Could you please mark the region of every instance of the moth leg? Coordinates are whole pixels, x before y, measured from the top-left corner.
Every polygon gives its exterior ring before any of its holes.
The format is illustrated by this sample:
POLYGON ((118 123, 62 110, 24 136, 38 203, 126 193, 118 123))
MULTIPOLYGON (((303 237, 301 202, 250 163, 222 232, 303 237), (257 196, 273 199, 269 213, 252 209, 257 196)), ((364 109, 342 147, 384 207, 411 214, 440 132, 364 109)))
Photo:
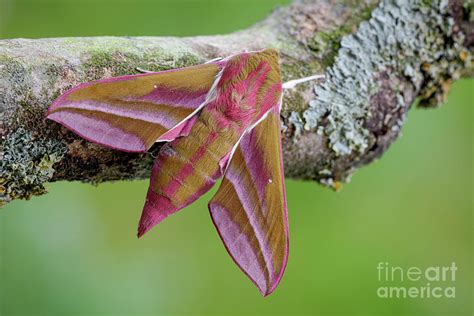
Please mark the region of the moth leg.
POLYGON ((291 89, 295 87, 297 85, 301 83, 313 80, 323 80, 325 79, 325 75, 323 74, 321 75, 315 75, 307 77, 299 78, 300 79, 291 80, 286 82, 282 84, 283 89, 291 89))

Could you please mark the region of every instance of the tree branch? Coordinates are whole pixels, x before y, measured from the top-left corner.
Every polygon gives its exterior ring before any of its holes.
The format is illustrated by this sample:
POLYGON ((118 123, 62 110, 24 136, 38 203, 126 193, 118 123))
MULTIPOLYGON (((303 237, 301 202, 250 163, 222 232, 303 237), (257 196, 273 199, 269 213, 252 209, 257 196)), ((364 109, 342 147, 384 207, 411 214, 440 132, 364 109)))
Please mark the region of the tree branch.
POLYGON ((162 37, 109 37, 0 40, 0 109, 2 113, 0 155, 0 201, 5 202, 18 198, 28 198, 45 192, 44 184, 49 181, 74 180, 96 183, 113 180, 138 179, 149 177, 154 154, 160 149, 158 143, 148 153, 135 154, 113 151, 88 142, 52 122, 44 121, 45 110, 57 96, 79 83, 107 77, 136 73, 136 67, 157 71, 197 64, 219 56, 226 56, 240 51, 273 47, 281 50, 283 78, 289 80, 325 71, 327 80, 323 83, 306 83, 284 93, 283 126, 283 144, 286 175, 293 178, 312 179, 336 188, 356 169, 378 158, 397 137, 411 104, 418 95, 421 106, 432 107, 442 103, 452 81, 464 76, 473 76, 472 58, 474 41, 473 7, 459 0, 412 1, 385 0, 378 3, 374 1, 297 0, 293 5, 276 10, 266 20, 246 30, 227 35, 186 38, 162 37))

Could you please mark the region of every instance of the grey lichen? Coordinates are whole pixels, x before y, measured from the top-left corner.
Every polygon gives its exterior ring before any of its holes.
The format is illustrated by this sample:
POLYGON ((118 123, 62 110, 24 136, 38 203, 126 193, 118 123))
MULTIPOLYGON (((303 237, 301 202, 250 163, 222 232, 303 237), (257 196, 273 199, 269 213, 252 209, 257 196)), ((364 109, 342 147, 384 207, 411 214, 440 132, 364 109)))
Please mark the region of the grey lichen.
MULTIPOLYGON (((331 149, 338 155, 349 155, 353 153, 364 153, 369 147, 373 135, 364 123, 372 116, 371 99, 380 89, 380 74, 389 70, 393 74, 404 78, 410 82, 420 94, 422 98, 421 104, 431 106, 443 102, 451 80, 458 78, 464 67, 472 67, 471 54, 463 45, 464 37, 463 33, 459 32, 453 36, 454 21, 448 14, 448 1, 436 0, 427 5, 425 1, 384 0, 373 12, 370 20, 362 23, 355 34, 344 37, 334 65, 327 70, 325 83, 315 86, 316 98, 310 102, 310 106, 303 114, 306 130, 316 130, 328 137, 331 149)), ((402 107, 404 99, 401 94, 397 96, 402 107)))
POLYGON ((0 144, 0 206, 10 201, 10 200, 19 198, 28 199, 33 195, 39 195, 47 192, 43 184, 50 180, 54 173, 53 165, 61 159, 66 151, 66 145, 60 141, 51 139, 39 140, 29 131, 19 127, 19 129, 9 134, 7 138, 2 138, 0 144))

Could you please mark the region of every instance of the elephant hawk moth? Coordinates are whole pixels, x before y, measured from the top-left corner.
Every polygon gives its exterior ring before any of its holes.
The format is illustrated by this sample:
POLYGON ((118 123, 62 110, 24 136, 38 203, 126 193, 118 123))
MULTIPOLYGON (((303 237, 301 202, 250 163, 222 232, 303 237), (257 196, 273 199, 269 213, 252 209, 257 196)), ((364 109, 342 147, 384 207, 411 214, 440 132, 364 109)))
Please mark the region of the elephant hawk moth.
POLYGON ((282 87, 278 51, 271 49, 241 53, 203 64, 179 69, 111 78, 82 84, 64 93, 49 107, 47 118, 61 124, 87 140, 118 150, 130 152, 145 152, 156 142, 164 142, 155 160, 145 203, 138 228, 139 237, 170 215, 184 208, 212 188, 219 179, 223 178, 218 191, 208 204, 212 220, 228 252, 239 267, 252 281, 264 296, 272 293, 279 283, 286 267, 289 248, 287 210, 281 149, 280 112, 282 101, 282 87))

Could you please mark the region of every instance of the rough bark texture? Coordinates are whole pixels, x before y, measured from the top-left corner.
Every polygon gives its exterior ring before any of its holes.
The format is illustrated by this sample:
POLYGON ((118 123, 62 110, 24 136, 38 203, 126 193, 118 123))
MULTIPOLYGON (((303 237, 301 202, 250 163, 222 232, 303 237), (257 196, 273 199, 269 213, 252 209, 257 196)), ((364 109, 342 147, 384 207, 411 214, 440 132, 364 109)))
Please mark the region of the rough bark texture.
POLYGON ((155 145, 149 153, 133 154, 113 151, 85 141, 54 123, 44 121, 44 113, 53 100, 68 89, 82 82, 113 76, 136 73, 136 67, 157 71, 201 63, 218 56, 224 56, 245 50, 255 50, 271 47, 281 50, 283 75, 286 80, 324 72, 327 79, 321 83, 306 83, 284 93, 283 124, 283 144, 286 175, 294 178, 313 179, 337 189, 341 181, 346 181, 354 170, 378 158, 397 137, 408 110, 416 97, 420 97, 420 106, 433 107, 442 103, 453 80, 473 75, 474 11, 471 1, 452 0, 448 1, 355 0, 351 1, 316 0, 312 1, 296 1, 293 5, 275 10, 266 20, 246 30, 227 35, 186 38, 160 37, 113 37, 0 40, 0 110, 2 114, 0 154, 0 202, 43 194, 46 181, 77 180, 94 183, 113 180, 148 178, 153 158, 160 145, 155 145))

